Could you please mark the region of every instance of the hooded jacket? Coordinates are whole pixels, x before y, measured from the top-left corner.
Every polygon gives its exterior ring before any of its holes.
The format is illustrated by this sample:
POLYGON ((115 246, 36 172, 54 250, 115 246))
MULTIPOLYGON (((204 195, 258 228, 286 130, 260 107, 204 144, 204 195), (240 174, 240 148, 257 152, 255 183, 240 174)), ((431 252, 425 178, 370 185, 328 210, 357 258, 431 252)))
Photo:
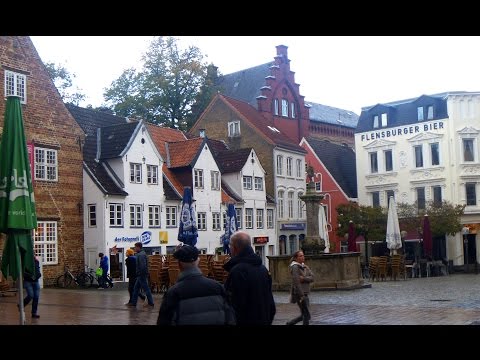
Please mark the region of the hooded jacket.
POLYGON ((272 289, 272 279, 266 268, 262 264, 261 258, 253 252, 252 248, 248 246, 237 255, 224 264, 224 268, 229 274, 225 283, 225 289, 232 305, 235 311, 237 325, 271 325, 276 311, 275 303, 273 298, 272 289))
POLYGON ((310 283, 313 282, 313 274, 309 267, 304 264, 301 264, 295 261, 292 261, 289 267, 290 272, 292 276, 291 298, 291 302, 294 303, 298 302, 304 295, 308 295, 310 291, 310 283))

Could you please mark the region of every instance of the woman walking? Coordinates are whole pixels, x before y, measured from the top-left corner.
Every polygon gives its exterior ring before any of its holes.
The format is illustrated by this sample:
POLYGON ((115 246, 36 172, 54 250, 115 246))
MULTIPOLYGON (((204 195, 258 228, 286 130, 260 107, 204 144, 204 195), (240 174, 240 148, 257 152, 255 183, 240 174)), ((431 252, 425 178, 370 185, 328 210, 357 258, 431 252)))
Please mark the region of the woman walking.
POLYGON ((303 325, 309 325, 310 318, 309 301, 308 295, 310 291, 310 285, 313 281, 313 274, 309 267, 304 264, 305 258, 303 251, 299 250, 293 254, 291 263, 289 267, 292 277, 292 281, 290 303, 296 303, 300 307, 301 315, 287 322, 287 325, 294 325, 303 320, 303 325))

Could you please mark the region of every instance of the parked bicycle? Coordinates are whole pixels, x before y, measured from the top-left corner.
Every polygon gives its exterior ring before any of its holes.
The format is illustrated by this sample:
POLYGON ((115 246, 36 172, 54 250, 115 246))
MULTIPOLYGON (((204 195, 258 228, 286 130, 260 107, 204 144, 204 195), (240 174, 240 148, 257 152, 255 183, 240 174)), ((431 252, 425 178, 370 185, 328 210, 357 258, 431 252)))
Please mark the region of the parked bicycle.
MULTIPOLYGON (((96 274, 96 270, 85 265, 86 270, 84 273, 88 278, 86 287, 90 287, 95 286, 97 287, 100 286, 99 276, 96 274)), ((110 274, 107 274, 107 281, 112 282, 112 277, 111 279, 110 274)), ((113 286, 114 285, 110 286, 113 287, 113 286)))
POLYGON ((84 272, 81 273, 77 276, 74 275, 70 270, 68 266, 65 266, 65 270, 64 274, 60 275, 57 279, 56 283, 58 287, 65 288, 70 287, 74 283, 78 286, 85 288, 92 285, 91 284, 90 279, 88 274, 84 272))

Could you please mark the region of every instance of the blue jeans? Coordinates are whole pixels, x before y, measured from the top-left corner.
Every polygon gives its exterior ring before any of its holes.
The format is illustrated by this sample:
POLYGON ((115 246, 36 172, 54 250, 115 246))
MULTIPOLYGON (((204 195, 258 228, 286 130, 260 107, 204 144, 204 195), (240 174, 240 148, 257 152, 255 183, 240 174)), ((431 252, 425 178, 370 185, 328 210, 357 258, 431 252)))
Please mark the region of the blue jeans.
POLYGON ((27 295, 24 299, 24 307, 28 304, 33 300, 32 305, 32 315, 37 315, 38 304, 39 300, 40 290, 40 286, 38 281, 32 282, 28 281, 24 281, 24 288, 26 289, 27 295))
POLYGON ((131 303, 132 305, 136 305, 138 298, 140 288, 142 288, 145 292, 145 294, 148 300, 148 304, 150 305, 154 305, 154 302, 152 294, 148 285, 147 276, 148 275, 142 275, 144 276, 139 275, 141 276, 137 276, 133 292, 131 299, 131 303))

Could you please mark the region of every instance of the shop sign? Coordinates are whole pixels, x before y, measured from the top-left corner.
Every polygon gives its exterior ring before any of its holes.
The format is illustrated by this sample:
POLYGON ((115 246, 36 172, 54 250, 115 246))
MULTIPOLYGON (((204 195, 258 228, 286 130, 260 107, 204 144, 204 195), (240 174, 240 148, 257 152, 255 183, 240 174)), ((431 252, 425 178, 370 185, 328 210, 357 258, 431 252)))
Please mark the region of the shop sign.
POLYGON ((281 224, 281 230, 304 230, 305 228, 305 223, 287 223, 285 224, 281 224))
POLYGON ((264 244, 269 242, 269 240, 268 236, 262 236, 258 237, 253 237, 253 241, 256 244, 264 244))
POLYGON ((160 231, 159 234, 159 243, 162 244, 168 244, 168 232, 166 231, 160 231))
POLYGON ((114 241, 117 242, 140 242, 144 245, 146 245, 150 243, 151 242, 152 234, 150 231, 145 231, 139 236, 128 237, 126 236, 119 236, 115 237, 114 241))

